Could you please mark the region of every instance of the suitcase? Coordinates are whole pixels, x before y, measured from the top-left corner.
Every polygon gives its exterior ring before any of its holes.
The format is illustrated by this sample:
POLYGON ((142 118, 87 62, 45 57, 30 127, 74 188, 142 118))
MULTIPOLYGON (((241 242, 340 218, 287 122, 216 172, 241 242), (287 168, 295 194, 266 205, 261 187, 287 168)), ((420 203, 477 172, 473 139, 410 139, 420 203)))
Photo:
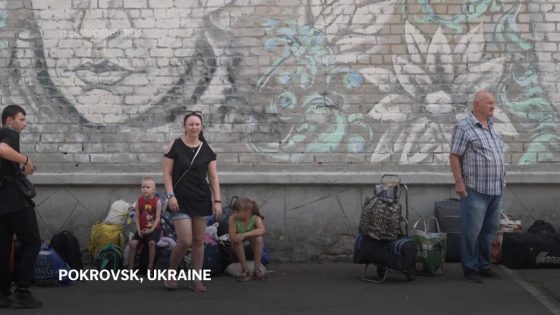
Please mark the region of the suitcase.
POLYGON ((212 276, 218 276, 222 271, 220 249, 218 245, 206 244, 205 243, 204 248, 203 269, 209 269, 212 276))
POLYGON ((512 269, 529 268, 560 268, 560 234, 547 235, 543 234, 515 233, 504 233, 502 247, 502 258, 501 263, 512 269))
MULTIPOLYGON (((172 252, 172 249, 168 248, 165 248, 157 247, 157 254, 156 259, 154 264, 154 268, 157 270, 165 270, 169 269, 169 265, 172 252)), ((182 270, 186 270, 191 267, 188 263, 187 259, 188 253, 180 262, 178 268, 177 266, 177 271, 182 270)))
POLYGON ((409 281, 415 279, 416 270, 415 266, 418 247, 417 242, 409 238, 400 238, 392 241, 378 240, 362 235, 358 235, 356 241, 354 250, 353 263, 360 264, 365 264, 362 280, 377 283, 382 283, 386 278, 389 270, 393 270, 403 272, 409 281), (378 279, 373 279, 367 276, 367 271, 370 264, 376 264, 378 279))
POLYGON ((436 202, 434 206, 435 217, 437 218, 441 231, 447 233, 447 239, 446 262, 460 262, 461 227, 460 220, 460 200, 453 198, 445 201, 436 202))

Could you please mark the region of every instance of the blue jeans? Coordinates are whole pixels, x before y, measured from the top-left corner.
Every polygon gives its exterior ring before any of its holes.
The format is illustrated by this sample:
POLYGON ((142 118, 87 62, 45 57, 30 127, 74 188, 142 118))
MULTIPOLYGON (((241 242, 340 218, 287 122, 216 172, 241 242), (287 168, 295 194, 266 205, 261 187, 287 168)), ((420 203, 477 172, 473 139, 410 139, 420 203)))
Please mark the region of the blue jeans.
POLYGON ((500 221, 500 213, 502 205, 502 195, 489 195, 483 194, 469 188, 467 188, 468 196, 461 199, 461 213, 460 217, 462 234, 461 235, 461 260, 463 272, 472 271, 478 272, 478 271, 490 268, 490 264, 491 246, 499 227, 500 221))

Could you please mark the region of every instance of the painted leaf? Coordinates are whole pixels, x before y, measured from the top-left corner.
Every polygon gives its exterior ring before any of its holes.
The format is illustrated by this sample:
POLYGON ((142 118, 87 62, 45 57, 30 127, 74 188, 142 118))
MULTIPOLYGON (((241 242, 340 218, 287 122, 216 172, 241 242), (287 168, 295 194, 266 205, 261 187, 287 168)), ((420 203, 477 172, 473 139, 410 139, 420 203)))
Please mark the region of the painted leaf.
POLYGON ((314 27, 324 32, 327 36, 330 42, 332 42, 334 37, 342 30, 346 29, 350 23, 352 16, 356 6, 351 2, 336 0, 327 5, 325 4, 321 4, 321 11, 316 15, 314 27))
POLYGON ((453 59, 451 54, 451 50, 447 40, 444 34, 442 32, 440 27, 434 35, 430 44, 428 50, 426 61, 428 73, 432 75, 438 75, 442 74, 439 69, 443 70, 444 77, 443 82, 449 82, 453 81, 454 68, 453 59))
POLYGON ((391 94, 386 96, 381 100, 375 104, 371 111, 367 114, 372 118, 377 120, 397 122, 405 122, 407 118, 406 113, 402 113, 399 109, 400 100, 404 98, 397 94, 391 94))
POLYGON ((481 22, 478 26, 473 29, 467 34, 461 38, 461 39, 454 49, 454 53, 461 56, 461 63, 465 65, 469 63, 477 63, 481 60, 484 50, 485 43, 483 31, 483 25, 481 22))
POLYGON ((418 64, 425 64, 424 57, 428 52, 428 43, 423 34, 407 20, 405 24, 405 40, 407 44, 408 53, 412 61, 418 64))
POLYGON ((394 56, 393 59, 394 64, 394 68, 397 78, 401 85, 413 98, 422 93, 420 93, 419 89, 423 89, 427 85, 429 86, 432 82, 430 76, 425 73, 424 69, 414 64, 410 63, 406 60, 398 56, 394 56))
POLYGON ((494 111, 495 124, 494 125, 499 134, 513 136, 518 136, 518 133, 515 127, 512 123, 508 116, 501 108, 497 107, 496 107, 494 111))
POLYGON ((377 87, 380 91, 385 92, 390 92, 395 89, 395 85, 397 82, 397 77, 393 72, 383 68, 371 67, 365 68, 360 70, 360 72, 365 78, 367 80, 377 87))
POLYGON ((504 60, 503 58, 497 58, 481 64, 470 66, 468 73, 459 75, 454 79, 455 94, 472 95, 478 91, 491 89, 499 80, 503 74, 504 66, 503 64, 504 60))
POLYGON ((346 31, 346 33, 354 34, 369 35, 377 34, 394 14, 395 9, 395 5, 399 0, 387 0, 385 1, 379 1, 371 3, 364 3, 358 6, 353 15, 351 23, 346 31))

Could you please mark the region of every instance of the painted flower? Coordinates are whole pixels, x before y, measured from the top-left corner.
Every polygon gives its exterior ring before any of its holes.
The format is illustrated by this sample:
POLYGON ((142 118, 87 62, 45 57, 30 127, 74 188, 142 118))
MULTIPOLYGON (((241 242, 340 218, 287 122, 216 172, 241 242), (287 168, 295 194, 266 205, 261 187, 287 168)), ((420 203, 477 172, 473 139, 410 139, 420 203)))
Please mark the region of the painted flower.
MULTIPOLYGON (((273 118, 275 131, 269 131, 268 138, 262 138, 262 132, 251 133, 249 140, 256 151, 267 152, 347 152, 363 154, 373 141, 373 133, 364 113, 355 113, 355 109, 348 102, 348 98, 354 91, 363 87, 366 79, 355 66, 358 56, 368 56, 381 47, 382 37, 378 34, 394 12, 397 0, 374 0, 349 2, 345 0, 334 0, 326 2, 321 0, 308 0, 306 13, 301 19, 283 22, 272 18, 265 25, 266 32, 271 35, 264 43, 264 48, 274 56, 274 62, 257 81, 256 89, 264 95, 274 95, 265 111, 270 122, 273 118)), ((283 155, 277 154, 274 159, 281 159, 283 155)))
MULTIPOLYGON (((429 42, 408 20, 405 26, 405 38, 409 57, 393 56, 393 67, 394 73, 385 69, 373 68, 362 69, 361 73, 381 90, 390 93, 373 106, 368 115, 377 120, 392 123, 380 140, 371 158, 372 162, 386 160, 393 154, 400 154, 399 163, 446 163, 453 126, 470 110, 469 100, 476 91, 492 89, 500 79, 504 69, 503 58, 484 60, 483 55, 485 43, 481 24, 462 37, 452 50, 440 26, 429 42)), ((507 135, 518 134, 506 114, 498 107, 495 112, 496 126, 500 133, 507 135)))

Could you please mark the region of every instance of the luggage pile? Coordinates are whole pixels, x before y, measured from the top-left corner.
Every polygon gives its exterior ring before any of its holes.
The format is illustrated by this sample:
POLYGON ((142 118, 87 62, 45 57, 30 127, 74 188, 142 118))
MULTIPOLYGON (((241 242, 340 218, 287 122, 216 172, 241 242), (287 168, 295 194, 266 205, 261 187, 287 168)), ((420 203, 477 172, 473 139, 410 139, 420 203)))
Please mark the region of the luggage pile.
POLYGON ((365 264, 362 280, 375 283, 383 283, 391 271, 403 273, 409 281, 414 279, 416 275, 416 261, 418 246, 416 241, 408 237, 408 190, 406 185, 402 184, 398 175, 382 175, 381 184, 375 186, 374 195, 366 198, 362 208, 359 227, 359 234, 356 239, 354 250, 353 262, 357 264, 365 264), (377 268, 377 277, 368 276, 368 268, 374 264, 377 268), (402 215, 402 207, 400 203, 400 198, 403 190, 405 194, 405 216, 402 215))

